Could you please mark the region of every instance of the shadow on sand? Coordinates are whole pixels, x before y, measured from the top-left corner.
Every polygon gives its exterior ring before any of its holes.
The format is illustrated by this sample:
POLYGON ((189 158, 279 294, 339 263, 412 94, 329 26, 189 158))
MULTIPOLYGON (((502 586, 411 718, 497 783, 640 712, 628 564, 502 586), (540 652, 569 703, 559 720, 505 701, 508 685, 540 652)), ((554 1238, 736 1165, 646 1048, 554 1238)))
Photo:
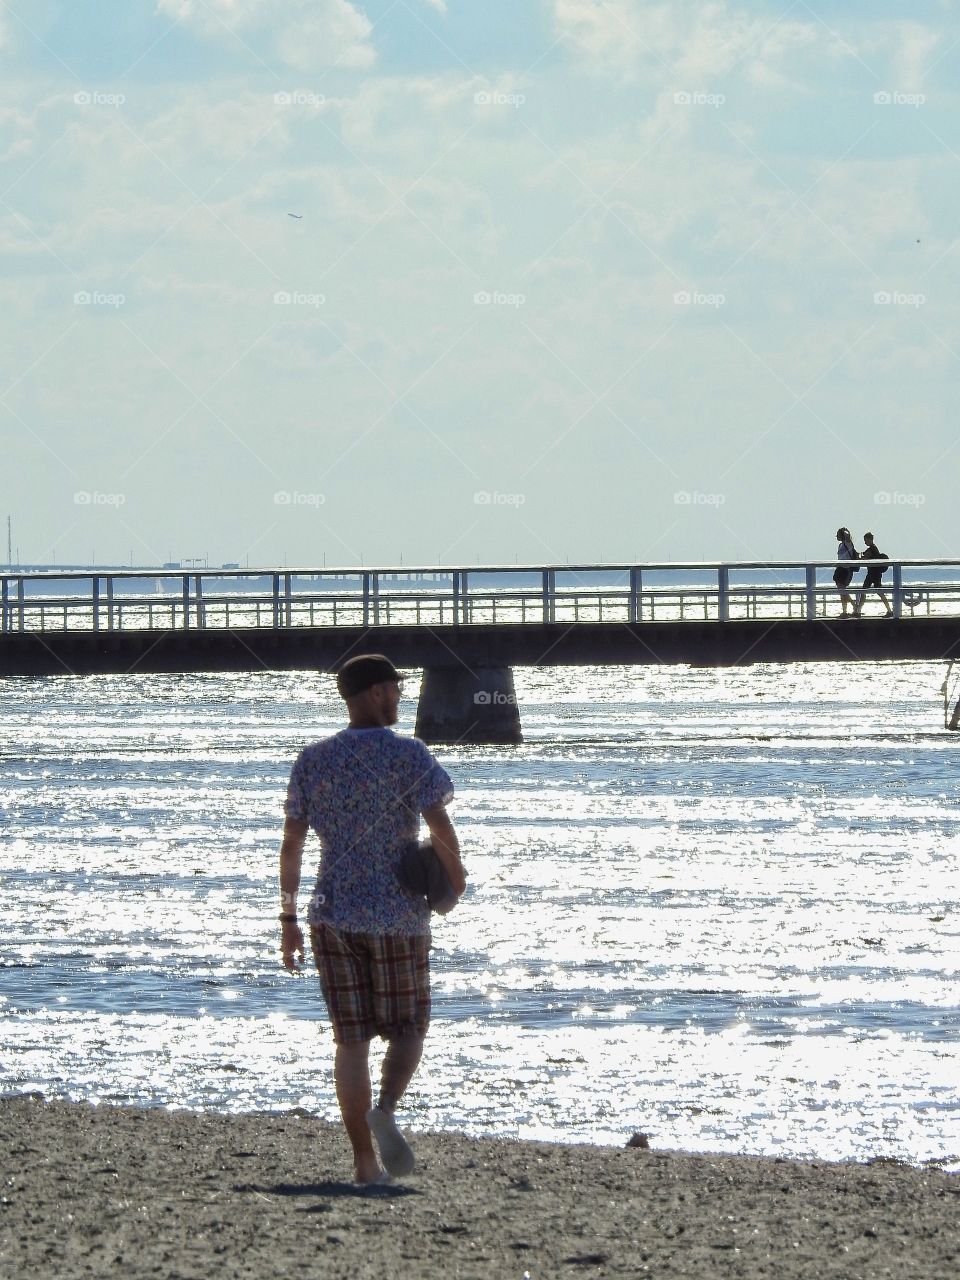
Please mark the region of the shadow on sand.
MULTIPOLYGON (((233 1190, 244 1193, 253 1192, 262 1195, 334 1199, 343 1198, 401 1198, 422 1193, 409 1186, 391 1183, 360 1185, 352 1182, 334 1181, 323 1181, 303 1184, 285 1183, 270 1185, 237 1184, 233 1190)), ((303 1210, 307 1212, 319 1212, 330 1205, 320 1204, 303 1210)))

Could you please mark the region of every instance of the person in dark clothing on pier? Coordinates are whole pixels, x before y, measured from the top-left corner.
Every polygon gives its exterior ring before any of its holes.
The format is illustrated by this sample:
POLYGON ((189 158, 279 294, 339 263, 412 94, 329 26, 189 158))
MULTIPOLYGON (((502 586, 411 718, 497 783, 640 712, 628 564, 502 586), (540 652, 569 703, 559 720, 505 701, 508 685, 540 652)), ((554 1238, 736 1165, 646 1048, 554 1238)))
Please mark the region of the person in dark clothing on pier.
MULTIPOLYGON (((882 589, 882 576, 886 569, 883 565, 874 565, 867 569, 865 581, 858 595, 854 611, 855 616, 859 617, 868 590, 876 590, 886 610, 886 616, 891 617, 893 612, 886 594, 882 589)), ((875 543, 873 532, 868 532, 863 535, 865 548, 861 555, 861 559, 874 561, 888 559, 885 555, 879 551, 875 543)))

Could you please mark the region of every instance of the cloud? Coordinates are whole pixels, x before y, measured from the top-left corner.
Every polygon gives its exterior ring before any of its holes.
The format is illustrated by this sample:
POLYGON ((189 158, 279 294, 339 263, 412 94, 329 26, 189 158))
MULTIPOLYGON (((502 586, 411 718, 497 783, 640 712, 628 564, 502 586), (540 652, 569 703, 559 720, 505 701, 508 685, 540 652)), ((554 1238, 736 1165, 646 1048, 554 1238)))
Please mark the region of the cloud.
POLYGON ((158 0, 158 12, 175 19, 209 39, 247 44, 259 55, 276 58, 294 69, 322 71, 334 65, 349 69, 362 69, 372 66, 377 57, 369 41, 372 25, 365 15, 347 0, 158 0))
POLYGON ((631 78, 647 74, 652 67, 669 76, 686 74, 710 76, 725 74, 761 36, 770 23, 731 10, 725 2, 647 5, 635 0, 611 0, 598 6, 591 0, 552 0, 555 26, 565 36, 567 44, 598 69, 607 69, 631 78))
POLYGON ((351 97, 335 104, 341 118, 344 143, 353 148, 395 155, 398 144, 413 141, 418 155, 423 157, 423 141, 426 136, 435 141, 438 152, 481 120, 476 111, 474 95, 483 85, 481 81, 454 74, 435 76, 379 77, 367 80, 351 97))
POLYGON ((904 91, 914 91, 924 87, 927 70, 936 62, 935 51, 942 34, 917 22, 903 21, 891 23, 878 23, 868 35, 867 48, 871 50, 890 50, 892 54, 892 81, 895 88, 904 91))
POLYGON ((555 27, 567 44, 591 70, 629 80, 650 80, 672 87, 702 88, 733 72, 740 64, 751 81, 771 86, 781 81, 783 64, 814 47, 831 59, 856 56, 850 44, 814 18, 803 21, 789 17, 791 9, 775 20, 724 0, 682 0, 678 3, 650 5, 644 0, 608 0, 600 5, 591 0, 551 0, 555 27))
POLYGON ((879 87, 913 91, 923 87, 929 74, 952 48, 948 28, 931 21, 876 19, 854 22, 841 14, 828 22, 806 5, 786 6, 780 15, 758 12, 761 6, 729 0, 675 0, 670 4, 631 0, 547 0, 555 29, 573 60, 591 74, 619 84, 636 85, 668 93, 742 84, 762 90, 781 90, 805 94, 836 89, 839 69, 871 74, 879 87))
POLYGON ((34 147, 34 120, 25 113, 15 108, 7 109, 0 108, 0 163, 4 163, 29 153, 34 147))

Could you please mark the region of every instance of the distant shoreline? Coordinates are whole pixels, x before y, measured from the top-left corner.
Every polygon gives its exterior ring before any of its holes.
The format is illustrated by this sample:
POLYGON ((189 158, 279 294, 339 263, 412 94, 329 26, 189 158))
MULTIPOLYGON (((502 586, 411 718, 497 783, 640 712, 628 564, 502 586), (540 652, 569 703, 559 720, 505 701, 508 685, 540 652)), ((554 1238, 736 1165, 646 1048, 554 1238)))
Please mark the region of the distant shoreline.
POLYGON ((960 1176, 883 1161, 865 1165, 613 1148, 426 1134, 412 1137, 420 1166, 413 1177, 372 1192, 354 1188, 342 1130, 301 1112, 237 1115, 97 1106, 20 1096, 0 1099, 0 1131, 4 1184, 0 1205, 0 1277, 22 1280, 82 1277, 351 1275, 403 1280, 518 1277, 675 1275, 684 1277, 877 1278, 946 1277, 960 1266, 960 1176))

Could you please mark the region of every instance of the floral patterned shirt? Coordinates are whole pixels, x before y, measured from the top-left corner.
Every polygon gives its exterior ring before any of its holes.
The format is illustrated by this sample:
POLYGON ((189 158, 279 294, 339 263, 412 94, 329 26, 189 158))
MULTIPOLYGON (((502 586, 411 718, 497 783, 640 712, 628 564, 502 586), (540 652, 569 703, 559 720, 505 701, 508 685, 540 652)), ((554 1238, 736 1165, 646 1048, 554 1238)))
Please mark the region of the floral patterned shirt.
POLYGON ((400 887, 395 873, 403 849, 418 838, 420 814, 426 809, 451 800, 454 788, 449 776, 419 739, 400 737, 389 728, 347 729, 303 749, 292 768, 284 810, 288 818, 307 822, 321 840, 321 861, 308 915, 310 924, 326 923, 341 929, 379 934, 428 934, 430 913, 425 899, 414 897, 400 887))

